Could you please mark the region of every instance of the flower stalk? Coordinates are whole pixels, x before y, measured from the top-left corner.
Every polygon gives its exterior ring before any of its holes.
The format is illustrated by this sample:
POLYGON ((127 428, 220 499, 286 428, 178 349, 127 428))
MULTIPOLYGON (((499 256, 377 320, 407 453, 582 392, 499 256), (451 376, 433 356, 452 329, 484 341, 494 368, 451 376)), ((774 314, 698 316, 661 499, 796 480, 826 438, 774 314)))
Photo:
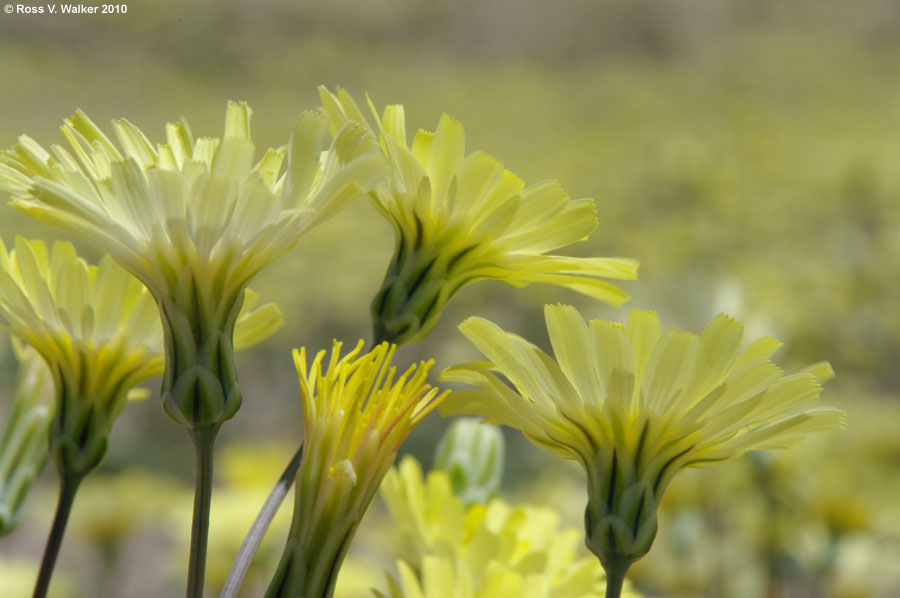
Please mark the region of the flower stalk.
POLYGON ((71 474, 65 475, 61 474, 58 499, 56 510, 51 528, 42 558, 39 572, 34 591, 33 598, 45 598, 47 594, 52 575, 59 553, 77 490, 85 475, 71 474))
POLYGON ((195 465, 196 477, 192 521, 187 588, 186 595, 190 597, 202 597, 205 577, 210 512, 213 481, 213 455, 214 443, 219 425, 196 428, 190 432, 195 451, 195 465))
POLYGON ((251 528, 243 542, 221 591, 220 598, 235 598, 240 588, 254 555, 262 540, 277 511, 287 494, 296 477, 300 464, 303 452, 303 445, 301 444, 282 474, 253 523, 251 528))
POLYGON ((110 392, 92 396, 85 388, 84 382, 80 376, 67 376, 58 368, 53 375, 56 389, 55 416, 51 421, 49 432, 50 454, 59 475, 59 493, 56 511, 42 559, 34 594, 35 598, 42 598, 46 595, 76 495, 81 483, 102 461, 105 456, 112 422, 125 403, 130 386, 112 384, 110 392))

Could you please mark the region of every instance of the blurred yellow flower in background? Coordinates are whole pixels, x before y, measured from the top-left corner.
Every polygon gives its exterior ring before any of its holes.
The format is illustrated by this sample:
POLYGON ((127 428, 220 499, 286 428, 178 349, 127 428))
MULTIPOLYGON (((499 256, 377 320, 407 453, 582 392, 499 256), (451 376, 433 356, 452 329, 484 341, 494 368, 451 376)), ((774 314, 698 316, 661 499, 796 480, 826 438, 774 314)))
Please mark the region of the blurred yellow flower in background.
POLYGON ((418 462, 411 457, 407 457, 385 477, 380 493, 388 508, 398 544, 403 547, 397 564, 399 576, 389 580, 389 596, 412 598, 443 596, 455 598, 523 597, 532 598, 588 598, 604 596, 604 573, 596 559, 576 551, 582 533, 576 528, 560 529, 558 514, 551 509, 522 505, 512 505, 497 497, 484 504, 465 505, 453 492, 448 472, 433 470, 425 477, 418 462))
MULTIPOLYGON (((417 131, 411 146, 407 144, 404 109, 399 105, 387 106, 381 119, 370 101, 370 107, 392 175, 371 191, 376 206, 396 231, 396 250, 382 285, 371 305, 375 342, 407 343, 421 341, 434 327, 445 306, 460 288, 479 279, 496 279, 519 288, 539 281, 566 287, 615 305, 625 302, 627 293, 603 279, 635 279, 638 265, 635 260, 620 258, 580 258, 544 254, 587 238, 598 225, 593 200, 587 199, 572 200, 555 179, 528 186, 497 160, 481 152, 466 154, 464 126, 446 114, 441 117, 435 132, 417 131)), ((370 125, 349 94, 339 87, 336 94, 320 87, 324 110, 335 128, 354 122, 370 125)))
POLYGON ((585 520, 588 547, 599 557, 610 577, 620 584, 629 565, 648 552, 657 531, 657 504, 670 480, 680 469, 727 460, 750 450, 788 447, 810 432, 843 426, 844 413, 838 409, 809 407, 821 390, 820 382, 833 376, 829 365, 820 363, 799 374, 787 376, 768 359, 781 344, 770 338, 761 338, 740 351, 743 326, 723 314, 713 319, 701 336, 672 329, 663 336, 656 313, 633 310, 626 325, 597 320, 586 323, 574 307, 548 304, 544 311, 556 362, 532 343, 481 318, 469 318, 459 328, 490 361, 461 364, 443 371, 441 379, 468 383, 481 388, 456 393, 442 408, 443 413, 472 413, 521 430, 536 446, 581 463, 588 475, 588 503, 585 520), (495 372, 507 377, 514 389, 503 382, 495 372))
POLYGON ((400 377, 391 362, 397 346, 383 343, 364 354, 362 340, 345 356, 340 355, 342 343, 335 341, 330 356, 323 349, 308 365, 305 349, 295 350, 294 357, 300 380, 304 427, 303 454, 296 478, 294 513, 285 551, 266 596, 331 596, 338 570, 357 527, 387 471, 393 463, 397 449, 412 429, 448 395, 425 383, 432 361, 410 366, 400 377))

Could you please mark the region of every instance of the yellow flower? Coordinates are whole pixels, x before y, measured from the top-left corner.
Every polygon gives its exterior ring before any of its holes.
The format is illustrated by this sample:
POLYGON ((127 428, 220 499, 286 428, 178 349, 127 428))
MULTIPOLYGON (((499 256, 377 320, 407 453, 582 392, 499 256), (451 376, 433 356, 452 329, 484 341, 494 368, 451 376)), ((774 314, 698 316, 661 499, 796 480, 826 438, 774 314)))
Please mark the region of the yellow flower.
POLYGON ((29 242, 18 236, 14 250, 8 253, 0 241, 0 324, 36 350, 50 366, 56 389, 55 411, 50 430, 50 453, 60 470, 86 474, 98 464, 105 453, 110 426, 124 405, 128 394, 142 381, 161 372, 163 363, 156 305, 141 284, 106 257, 98 267, 90 267, 77 256, 71 244, 56 242, 50 251, 42 242, 29 242))
MULTIPOLYGON (((622 258, 579 258, 545 254, 588 237, 597 225, 594 204, 590 199, 572 200, 555 179, 527 186, 497 160, 481 152, 466 154, 464 126, 445 114, 441 118, 434 133, 418 130, 411 146, 407 144, 404 110, 400 105, 387 106, 381 119, 370 102, 383 150, 391 166, 393 175, 375 187, 371 193, 378 209, 396 230, 396 249, 384 281, 371 306, 376 343, 382 340, 400 343, 421 341, 433 328, 445 306, 459 289, 476 280, 495 279, 520 288, 535 282, 561 285, 618 306, 628 298, 624 291, 603 279, 635 279, 638 262, 622 258)), ((335 95, 320 87, 324 108, 335 128, 349 121, 368 123, 348 93, 340 88, 335 95)))
MULTIPOLYGON (((50 249, 41 241, 29 241, 17 236, 14 250, 8 251, 0 239, 0 325, 35 349, 50 367, 56 390, 56 401, 51 428, 51 455, 68 469, 85 473, 98 464, 104 453, 110 426, 130 394, 134 399, 147 395, 136 384, 163 372, 162 333, 156 304, 143 285, 117 265, 108 255, 96 266, 89 266, 69 243, 56 242, 50 249)), ((268 304, 255 311, 242 314, 235 341, 246 347, 266 337, 280 325, 280 314, 274 305, 268 304)), ((257 302, 259 296, 252 294, 247 307, 257 302)))
POLYGON ((350 124, 331 136, 324 116, 308 112, 301 115, 287 149, 269 149, 254 166, 255 147, 250 138, 250 108, 244 103, 228 102, 223 139, 203 137, 194 141, 185 120, 166 125, 166 143, 153 146, 139 129, 124 119, 113 122, 119 148, 80 110, 61 127, 70 149, 54 145, 49 153, 26 135, 0 158, 0 186, 13 194, 12 206, 105 250, 147 286, 159 305, 163 320, 168 361, 162 389, 167 413, 188 428, 215 428, 234 414, 241 400, 234 372, 232 334, 247 282, 263 267, 293 246, 303 232, 329 216, 383 175, 383 160, 373 152, 374 138, 359 126, 350 124))
POLYGON ((51 383, 50 373, 38 354, 32 349, 14 341, 14 349, 19 362, 19 367, 11 403, 5 411, 0 436, 0 536, 10 533, 18 522, 22 507, 35 480, 41 472, 48 458, 47 432, 51 415, 50 403, 51 383))
POLYGON ((354 533, 382 479, 392 464, 398 447, 415 425, 447 395, 425 383, 431 361, 412 366, 400 376, 390 364, 396 347, 383 342, 368 353, 361 354, 363 344, 362 340, 352 351, 341 357, 341 343, 335 342, 327 364, 325 351, 320 351, 308 366, 304 349, 293 352, 300 379, 305 432, 302 458, 296 481, 294 516, 283 557, 267 596, 331 596, 338 570, 354 533))
POLYGON ((810 432, 843 425, 843 411, 827 408, 812 409, 809 405, 821 393, 820 381, 831 377, 830 365, 821 362, 801 373, 787 376, 768 359, 781 344, 770 338, 759 339, 741 351, 742 325, 722 314, 714 319, 700 336, 672 329, 662 336, 658 317, 654 312, 632 311, 627 325, 595 320, 587 324, 573 307, 545 306, 547 326, 556 361, 528 341, 483 319, 471 318, 459 327, 489 360, 454 366, 443 373, 441 379, 471 383, 481 389, 460 392, 442 409, 446 413, 471 413, 520 429, 535 445, 583 464, 588 476, 588 503, 585 519, 588 546, 600 559, 611 578, 621 579, 630 564, 648 552, 656 533, 656 505, 669 482, 680 469, 731 459, 750 449, 769 449, 789 446, 810 432), (514 388, 505 385, 494 371, 506 377, 514 388))
POLYGON ((491 598, 499 596, 537 598, 586 598, 603 596, 605 586, 603 570, 595 559, 579 554, 576 549, 581 533, 575 528, 559 529, 559 514, 550 509, 510 504, 496 498, 485 504, 466 505, 452 491, 450 476, 444 471, 432 470, 424 480, 420 464, 408 456, 385 477, 380 493, 387 505, 398 540, 404 547, 403 558, 398 561, 398 579, 389 581, 392 598, 415 598, 437 596, 457 598, 491 598))

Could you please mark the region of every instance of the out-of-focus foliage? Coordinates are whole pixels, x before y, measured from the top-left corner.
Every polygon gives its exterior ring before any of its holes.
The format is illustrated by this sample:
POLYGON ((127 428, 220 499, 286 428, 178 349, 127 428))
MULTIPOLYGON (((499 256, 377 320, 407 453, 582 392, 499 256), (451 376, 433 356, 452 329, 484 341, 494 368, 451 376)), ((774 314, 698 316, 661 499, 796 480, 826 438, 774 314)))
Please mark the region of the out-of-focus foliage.
MULTIPOLYGON (((558 178, 572 196, 594 198, 602 232, 572 249, 571 256, 623 255, 641 260, 641 279, 624 285, 635 307, 659 310, 666 328, 698 329, 721 310, 747 323, 749 336, 771 335, 787 342, 780 355, 787 368, 827 358, 838 374, 822 401, 847 409, 848 429, 773 459, 743 460, 709 471, 688 472, 670 486, 660 511, 660 533, 650 554, 633 569, 633 582, 645 595, 704 594, 736 596, 781 595, 889 596, 900 594, 900 515, 895 507, 900 456, 900 300, 900 6, 891 0, 627 1, 559 0, 422 1, 296 0, 164 2, 131 2, 126 16, 0 16, 0 146, 9 147, 22 131, 42 140, 58 139, 58 122, 80 106, 106 128, 110 118, 126 115, 143 129, 185 115, 197 132, 220 130, 223 100, 246 100, 257 109, 254 136, 265 147, 283 144, 298 113, 317 105, 316 85, 342 85, 359 97, 369 91, 377 105, 404 103, 410 134, 447 112, 466 123, 467 144, 496 156, 528 182, 558 178)), ((246 405, 220 443, 274 441, 289 442, 267 482, 259 482, 246 513, 223 515, 211 525, 238 542, 301 434, 300 410, 290 348, 327 345, 333 337, 352 342, 370 330, 368 303, 377 291, 393 250, 392 231, 364 201, 316 229, 256 280, 255 288, 284 309, 285 330, 237 359, 246 405)), ((398 361, 435 357, 438 369, 476 357, 455 325, 476 314, 540 342, 542 302, 576 303, 589 318, 625 319, 627 311, 598 306, 564 290, 534 287, 518 291, 489 282, 462 290, 427 340, 398 352, 398 361)), ((189 447, 152 400, 126 408, 110 441, 106 473, 114 474, 133 461, 154 476, 189 476, 189 447)), ((179 592, 182 530, 158 521, 123 538, 112 578, 125 595, 169 595, 179 592)), ((526 443, 510 435, 502 496, 557 509, 568 526, 580 526, 585 498, 582 481, 526 443)), ((38 560, 54 488, 47 478, 25 506, 20 527, 0 544, 0 589, 15 596, 11 561, 38 560)), ((87 500, 74 506, 71 545, 64 546, 52 592, 95 594, 94 575, 106 571, 102 549, 76 525, 82 511, 93 511, 87 500)), ((368 530, 369 513, 342 575, 353 598, 368 587, 362 558, 379 554, 368 530)), ((0 205, 0 235, 55 238, 55 233, 0 205)), ((432 417, 404 445, 423 457, 431 454, 444 422, 432 417)), ((7 414, 15 360, 0 353, 0 418, 7 414)), ((213 504, 230 502, 231 485, 221 476, 213 504)), ((275 564, 262 558, 255 588, 267 583, 275 564)), ((187 488, 167 508, 190 508, 187 488)), ((273 529, 272 551, 279 552, 282 540, 273 529)))

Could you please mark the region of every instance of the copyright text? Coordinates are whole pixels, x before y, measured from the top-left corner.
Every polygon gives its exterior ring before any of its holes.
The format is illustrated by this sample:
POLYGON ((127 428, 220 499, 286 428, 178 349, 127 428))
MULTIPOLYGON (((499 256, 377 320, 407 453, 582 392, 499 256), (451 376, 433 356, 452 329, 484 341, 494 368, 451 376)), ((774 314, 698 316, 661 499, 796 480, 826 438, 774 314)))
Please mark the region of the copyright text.
POLYGON ((29 14, 35 15, 46 14, 70 14, 74 15, 83 14, 93 15, 102 14, 126 14, 129 7, 125 4, 100 4, 96 5, 76 4, 50 4, 40 5, 6 4, 3 11, 7 14, 20 14, 24 15, 29 14))

